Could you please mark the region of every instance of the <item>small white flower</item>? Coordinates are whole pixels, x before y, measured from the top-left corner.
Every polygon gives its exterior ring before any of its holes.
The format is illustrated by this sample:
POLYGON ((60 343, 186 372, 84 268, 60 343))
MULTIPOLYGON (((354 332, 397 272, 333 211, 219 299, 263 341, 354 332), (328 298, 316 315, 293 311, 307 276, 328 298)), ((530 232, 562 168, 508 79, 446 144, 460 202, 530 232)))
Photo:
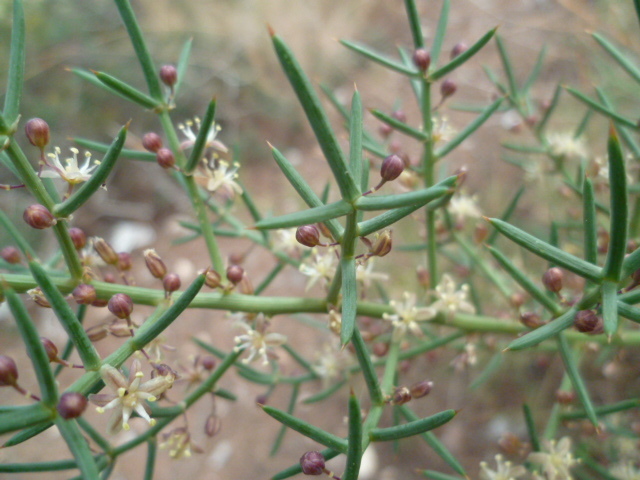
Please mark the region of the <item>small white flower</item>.
POLYGON ((422 332, 417 322, 429 320, 436 316, 437 312, 433 307, 424 307, 418 308, 415 306, 416 302, 416 295, 405 291, 403 295, 404 302, 400 303, 393 301, 390 302, 390 306, 395 310, 395 314, 383 314, 383 318, 388 321, 391 321, 394 328, 393 333, 394 340, 398 340, 406 334, 408 329, 414 334, 420 336, 422 332))
MULTIPOLYGON (((196 116, 193 120, 188 120, 183 123, 178 124, 178 127, 188 139, 180 146, 184 149, 193 146, 197 137, 197 133, 194 132, 192 127, 195 127, 199 131, 201 127, 201 120, 196 116)), ((221 128, 217 123, 213 122, 207 135, 206 148, 213 148, 224 153, 228 152, 228 148, 223 143, 216 139, 216 137, 221 129, 221 128)))
POLYGON ((69 148, 73 156, 65 159, 65 166, 60 160, 61 149, 55 146, 54 152, 47 155, 51 163, 45 162, 52 170, 43 171, 40 177, 51 178, 61 178, 71 185, 73 185, 87 181, 90 178, 93 171, 101 162, 95 161, 91 164, 91 152, 85 151, 85 160, 81 168, 79 167, 77 158, 79 151, 77 148, 69 148))
POLYGON ((312 257, 300 265, 299 269, 302 274, 310 277, 305 290, 309 290, 318 280, 330 281, 336 273, 337 265, 338 261, 334 247, 324 249, 326 250, 322 253, 316 248, 312 249, 312 257))
POLYGON ((467 297, 469 290, 468 285, 463 284, 458 291, 456 285, 452 278, 448 275, 444 274, 440 282, 436 287, 434 293, 437 299, 431 306, 433 309, 450 314, 460 311, 468 313, 475 313, 475 309, 473 305, 467 301, 467 297))
POLYGON ((458 195, 452 197, 446 209, 454 216, 457 223, 463 223, 466 218, 476 219, 480 218, 482 215, 481 211, 478 206, 476 196, 458 195))
POLYGON ((546 443, 544 452, 533 452, 529 454, 528 461, 541 465, 542 469, 548 480, 571 480, 570 468, 576 465, 579 461, 571 454, 571 439, 568 437, 563 437, 556 443, 554 439, 546 443))
POLYGON ((254 321, 254 328, 243 322, 235 324, 244 329, 245 333, 235 337, 236 346, 234 351, 248 350, 249 356, 241 361, 244 363, 249 363, 260 357, 264 365, 269 365, 269 358, 275 358, 275 354, 271 350, 287 342, 287 337, 278 333, 266 333, 269 323, 261 313, 254 321))
POLYGON ((213 193, 219 190, 224 190, 231 198, 236 194, 242 194, 243 190, 235 180, 238 176, 237 172, 240 166, 237 162, 230 167, 229 163, 223 160, 216 160, 212 165, 205 159, 203 162, 203 171, 205 175, 197 177, 198 181, 210 192, 213 193))
POLYGON ((481 480, 513 480, 525 474, 526 470, 522 465, 515 466, 509 461, 504 461, 502 455, 496 455, 495 457, 497 469, 493 470, 488 467, 486 462, 481 462, 480 465, 482 469, 481 476, 481 480))
POLYGON ((297 256, 302 250, 302 245, 297 241, 296 236, 297 228, 290 228, 288 229, 279 229, 275 231, 275 238, 273 243, 273 247, 275 251, 283 252, 291 256, 297 256))
POLYGON ((342 350, 338 344, 325 344, 322 349, 322 353, 317 355, 317 359, 313 366, 313 369, 316 374, 322 378, 324 384, 328 384, 332 380, 342 375, 343 372, 347 365, 352 362, 347 350, 342 350))
POLYGON ((552 156, 570 159, 578 159, 587 157, 587 147, 583 139, 574 137, 573 134, 565 132, 565 133, 549 134, 546 139, 549 147, 549 152, 552 156))
POLYGON ((433 116, 432 119, 433 139, 435 143, 447 142, 453 138, 457 132, 456 129, 451 126, 446 116, 433 116))
POLYGON ((374 262, 374 258, 370 258, 363 264, 358 264, 356 268, 356 280, 361 283, 364 289, 366 289, 370 286, 372 282, 378 280, 385 281, 389 278, 387 274, 376 272, 373 271, 374 262))

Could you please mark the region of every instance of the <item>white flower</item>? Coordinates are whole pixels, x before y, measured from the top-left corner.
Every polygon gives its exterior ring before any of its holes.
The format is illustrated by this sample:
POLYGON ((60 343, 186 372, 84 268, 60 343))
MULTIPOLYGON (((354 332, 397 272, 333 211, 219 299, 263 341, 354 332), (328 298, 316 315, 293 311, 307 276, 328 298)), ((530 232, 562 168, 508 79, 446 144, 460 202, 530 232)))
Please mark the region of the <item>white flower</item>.
MULTIPOLYGON (((197 134, 193 131, 192 127, 196 127, 199 132, 201 125, 200 118, 196 117, 192 120, 188 120, 183 123, 178 124, 178 127, 183 133, 187 139, 181 146, 183 149, 191 146, 196 142, 197 134)), ((207 135, 206 148, 213 148, 224 153, 228 152, 228 148, 221 142, 215 139, 221 128, 217 123, 213 122, 207 135)))
POLYGON ((475 219, 480 218, 482 214, 477 204, 477 200, 476 196, 457 195, 452 197, 446 209, 454 216, 457 223, 462 223, 467 218, 475 219))
POLYGON ((174 459, 187 458, 192 457, 192 450, 198 453, 203 453, 203 449, 192 442, 188 430, 183 426, 163 435, 163 442, 159 444, 159 448, 164 449, 169 449, 169 456, 174 459))
POLYGON ((549 134, 546 139, 549 147, 549 152, 552 156, 571 159, 579 159, 587 156, 587 148, 585 142, 580 138, 576 138, 570 133, 565 133, 549 134))
POLYGON ((356 268, 356 280, 362 284, 363 288, 368 288, 372 282, 378 280, 385 281, 389 278, 387 274, 376 272, 373 271, 374 262, 374 258, 369 258, 366 262, 365 261, 366 265, 362 264, 358 264, 356 268))
POLYGON ((90 177, 93 170, 101 163, 98 161, 91 163, 91 152, 85 151, 85 160, 81 168, 79 167, 77 158, 79 151, 77 148, 69 148, 73 156, 65 159, 65 165, 62 164, 59 156, 62 150, 58 147, 54 147, 54 152, 47 155, 51 162, 46 162, 47 165, 54 170, 43 171, 40 177, 51 178, 61 178, 70 184, 73 185, 87 181, 90 177))
POLYGON ((467 301, 467 297, 469 288, 466 284, 462 285, 459 290, 456 290, 457 286, 453 280, 449 275, 444 274, 440 282, 436 287, 434 293, 437 299, 431 306, 433 309, 450 314, 460 311, 468 313, 475 313, 475 309, 473 305, 467 301))
POLYGON ((429 307, 416 308, 416 295, 405 291, 403 295, 404 303, 399 303, 391 300, 390 305, 395 310, 395 314, 383 314, 384 319, 392 322, 394 328, 393 333, 394 340, 400 339, 409 330, 416 335, 422 335, 422 332, 417 322, 429 320, 433 318, 437 313, 436 309, 429 307))
POLYGON ((453 138, 457 132, 450 124, 446 116, 436 116, 432 118, 433 139, 435 143, 443 142, 447 142, 453 138))
POLYGON ((610 468, 610 473, 620 480, 640 480, 640 470, 634 466, 633 461, 628 461, 624 462, 621 462, 614 465, 610 468))
POLYGON ((231 169, 229 163, 223 160, 215 160, 212 165, 205 159, 203 162, 203 171, 205 175, 196 177, 198 180, 209 192, 213 193, 221 189, 225 191, 232 197, 236 194, 242 194, 242 188, 235 180, 238 176, 237 172, 240 165, 234 162, 231 169))
POLYGON ((243 322, 237 323, 237 325, 245 330, 245 334, 240 335, 235 337, 236 346, 234 351, 249 350, 249 356, 241 361, 244 363, 249 363, 261 356, 264 365, 268 365, 270 358, 276 357, 271 350, 287 342, 287 337, 278 333, 266 333, 269 323, 261 313, 254 322, 254 328, 243 322))
POLYGON ((313 367, 313 371, 322 378, 324 384, 328 385, 330 381, 340 376, 348 364, 352 362, 347 350, 342 350, 338 344, 325 344, 322 349, 322 353, 317 355, 317 359, 313 367))
POLYGON ((155 425, 155 420, 150 417, 145 401, 156 401, 158 396, 171 387, 175 379, 175 375, 171 372, 163 376, 159 375, 143 383, 141 381, 143 374, 140 370, 140 363, 137 359, 133 361, 128 381, 121 372, 112 366, 106 364, 101 367, 100 374, 106 386, 116 394, 95 394, 89 395, 89 400, 98 406, 97 411, 103 413, 109 409, 113 410, 108 423, 108 433, 113 434, 118 433, 121 429, 127 430, 131 429, 128 422, 134 410, 152 426, 155 425))
POLYGON ((488 467, 486 462, 481 462, 480 465, 482 469, 481 476, 481 480, 513 480, 525 474, 527 470, 522 466, 515 466, 509 461, 503 461, 503 457, 500 455, 496 455, 495 457, 497 469, 493 470, 488 467))
POLYGON ((338 260, 334 248, 328 248, 322 253, 316 248, 312 249, 312 257, 300 265, 299 269, 302 274, 310 277, 305 290, 309 290, 318 280, 330 281, 336 273, 337 264, 338 260))
POLYGON ((275 231, 275 238, 273 243, 273 247, 275 251, 283 252, 291 256, 297 256, 302 250, 302 245, 297 241, 296 236, 297 228, 290 228, 288 229, 279 229, 275 231))
POLYGON ((545 448, 546 452, 533 452, 529 454, 528 461, 541 465, 544 473, 548 480, 571 480, 570 468, 578 463, 571 453, 571 439, 568 437, 563 437, 557 443, 553 440, 546 442, 545 448))

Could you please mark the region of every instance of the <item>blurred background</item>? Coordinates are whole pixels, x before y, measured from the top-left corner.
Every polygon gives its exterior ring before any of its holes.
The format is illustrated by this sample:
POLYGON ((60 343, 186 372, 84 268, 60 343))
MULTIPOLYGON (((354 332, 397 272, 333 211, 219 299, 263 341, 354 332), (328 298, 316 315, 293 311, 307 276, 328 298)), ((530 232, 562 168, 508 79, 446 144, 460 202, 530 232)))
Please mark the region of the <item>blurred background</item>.
MULTIPOLYGON (((203 113, 212 95, 218 99, 217 120, 223 128, 218 138, 238 152, 241 179, 264 211, 282 215, 301 206, 273 162, 266 140, 285 152, 319 193, 329 177, 313 135, 272 51, 266 25, 284 38, 316 85, 325 84, 347 103, 356 84, 366 108, 405 111, 410 125, 420 124, 408 80, 361 58, 339 44, 338 39, 358 41, 393 56, 397 46, 411 47, 403 1, 354 0, 293 2, 289 0, 144 0, 132 2, 157 66, 176 62, 184 41, 193 37, 192 58, 172 116, 177 123, 203 113)), ((51 125, 51 144, 66 150, 76 136, 109 143, 122 124, 132 120, 126 147, 140 150, 143 133, 161 130, 156 117, 81 80, 66 69, 74 67, 104 71, 144 89, 142 76, 114 5, 109 0, 27 0, 27 77, 21 118, 41 117, 51 125)), ((539 102, 549 101, 558 82, 590 91, 593 83, 606 87, 619 105, 638 106, 631 87, 587 33, 601 30, 623 47, 637 44, 637 22, 630 3, 599 0, 453 0, 443 58, 458 41, 469 45, 497 25, 514 61, 520 81, 527 77, 543 44, 550 49, 535 95, 539 102)), ((406 366, 406 383, 427 378, 436 382, 434 392, 414 408, 426 416, 445 408, 464 408, 456 419, 436 432, 475 478, 478 462, 491 459, 498 451, 497 440, 508 430, 518 435, 525 431, 519 408, 525 396, 540 413, 552 403, 561 373, 560 366, 543 355, 517 358, 510 367, 520 373, 512 376, 506 364, 491 381, 472 391, 468 388, 488 359, 481 355, 476 366, 456 370, 456 352, 438 352, 406 366)), ((140 249, 153 246, 186 283, 206 264, 202 241, 176 246, 172 242, 186 234, 177 225, 178 219, 189 219, 189 200, 158 165, 122 160, 103 191, 73 217, 73 225, 118 244, 117 249, 135 252, 137 284, 157 287, 141 266, 140 249)), ((279 426, 253 405, 261 389, 227 377, 222 385, 240 396, 235 404, 218 399, 215 408, 223 423, 220 433, 211 440, 202 435, 202 424, 212 408, 207 398, 188 415, 194 439, 206 452, 184 460, 172 460, 161 450, 156 478, 227 479, 266 478, 294 462, 315 445, 294 432, 287 432, 281 452, 272 459, 268 453, 279 426)), ((502 161, 501 141, 525 138, 511 112, 496 115, 449 157, 442 176, 466 165, 469 172, 464 188, 466 194, 476 194, 483 213, 497 216, 523 182, 522 171, 502 161)), ((376 445, 363 468, 363 479, 419 478, 414 468, 449 469, 422 443, 405 441, 396 452, 391 445, 376 445)), ((497 94, 481 68, 485 65, 501 70, 494 42, 450 77, 459 85, 455 97, 443 107, 451 124, 459 130, 474 117, 450 108, 457 103, 487 105, 497 94)), ((188 356, 198 352, 189 339, 194 334, 228 350, 235 336, 223 312, 193 312, 171 331, 171 343, 179 349, 168 356, 186 365, 188 356)), ((345 434, 346 391, 317 406, 300 406, 296 414, 339 435, 345 434)), ((48 432, 46 450, 34 440, 0 453, 0 462, 67 458, 66 446, 53 432, 48 432)), ((244 266, 257 284, 275 261, 241 241, 222 240, 225 255, 244 256, 244 266)), ((533 191, 526 193, 516 217, 534 232, 553 214, 533 191)), ((376 265, 400 276, 392 290, 416 284, 413 257, 396 252, 376 265)), ((292 342, 318 351, 326 340, 311 329, 300 329, 292 319, 277 318, 278 331, 287 331, 292 342)), ((573 130, 586 109, 565 94, 552 126, 560 132, 573 130)), ((122 457, 112 479, 139 479, 144 466, 143 448, 122 457)), ((0 348, 19 359, 21 352, 11 318, 0 312, 0 348)), ((304 294, 300 273, 288 270, 265 294, 304 294)), ((0 65, 7 65, 11 1, 0 0, 0 65)), ((418 1, 428 45, 435 29, 441 1, 418 1)), ((1 207, 19 218, 30 197, 19 190, 0 196, 1 207)), ((48 310, 33 309, 44 333, 62 343, 63 339, 48 310)), ((606 122, 598 118, 590 124, 592 150, 604 152, 606 122)), ((282 385, 269 399, 271 405, 285 409, 290 388, 282 385)), ((44 256, 54 248, 49 237, 24 231, 39 244, 44 256)), ((70 472, 13 475, 9 478, 69 478, 70 472)), ((419 146, 395 134, 405 152, 416 159, 419 146)), ((342 121, 327 101, 337 131, 347 144, 342 121)), ((20 370, 26 386, 37 389, 33 373, 20 370)), ((20 131, 18 139, 35 163, 37 156, 20 131)), ((374 134, 381 125, 367 113, 364 121, 374 134)), ((19 399, 4 389, 0 391, 1 405, 19 399)), ((403 227, 413 240, 420 229, 408 221, 403 227)), ((98 323, 108 315, 93 311, 86 322, 98 323)), ((0 169, 0 183, 15 183, 8 172, 0 169)), ((106 340, 97 347, 105 354, 116 344, 106 340)), ((72 371, 61 378, 62 386, 75 377, 72 371)), ((604 378, 595 367, 594 386, 604 378)), ((250 222, 241 207, 234 213, 250 222)), ((9 242, 0 231, 1 246, 9 242)), ((330 466, 341 472, 339 462, 330 466)))

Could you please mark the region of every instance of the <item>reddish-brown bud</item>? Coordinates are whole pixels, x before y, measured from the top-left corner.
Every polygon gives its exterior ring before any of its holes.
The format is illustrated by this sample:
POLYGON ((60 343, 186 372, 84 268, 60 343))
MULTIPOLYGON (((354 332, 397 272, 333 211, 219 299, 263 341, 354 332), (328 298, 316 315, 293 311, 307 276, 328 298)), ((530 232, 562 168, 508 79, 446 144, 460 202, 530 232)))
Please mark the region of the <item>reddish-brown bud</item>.
POLYGON ((521 292, 517 292, 510 295, 509 300, 510 305, 514 308, 518 309, 523 306, 526 300, 526 295, 521 292))
POLYGON ((206 370, 210 371, 214 369, 216 365, 216 358, 210 355, 207 355, 201 358, 201 364, 206 370))
POLYGON ((56 408, 60 416, 65 419, 70 419, 80 417, 86 408, 88 402, 86 397, 80 393, 76 392, 64 392, 61 396, 58 404, 56 408))
POLYGON ((42 150, 48 145, 50 137, 50 130, 47 122, 39 118, 32 118, 25 123, 25 133, 30 143, 42 150))
POLYGON ((440 87, 440 91, 443 98, 446 98, 451 96, 454 95, 457 90, 457 86, 455 82, 453 80, 449 79, 445 79, 442 83, 440 87))
POLYGON ((175 66, 170 64, 166 64, 161 67, 159 73, 160 78, 163 83, 168 86, 172 87, 176 84, 178 76, 177 70, 175 66))
POLYGON ((385 123, 381 125, 380 125, 378 129, 378 131, 381 137, 386 138, 393 132, 393 128, 389 125, 385 123))
POLYGON ((170 273, 165 275, 163 279, 163 287, 166 292, 173 292, 178 291, 181 285, 181 281, 179 275, 174 273, 170 273))
POLYGON ((166 169, 171 168, 175 165, 175 157, 172 151, 166 148, 160 148, 156 153, 156 161, 161 167, 166 169))
POLYGON ((13 246, 7 246, 0 251, 0 257, 5 261, 10 264, 17 264, 21 262, 21 258, 19 250, 13 246))
POLYGON ((297 241, 301 244, 308 247, 313 247, 317 246, 320 242, 320 233, 318 229, 315 225, 304 225, 297 228, 295 236, 297 241))
POLYGON ((104 307, 108 305, 108 300, 98 298, 93 302, 90 304, 94 307, 100 308, 104 307))
POLYGON ((58 350, 55 344, 49 339, 44 337, 40 337, 41 342, 44 348, 50 362, 55 362, 59 359, 58 356, 58 350))
POLYGON ((26 208, 23 215, 23 218, 26 223, 33 228, 38 229, 45 229, 51 227, 57 223, 56 219, 52 214, 45 206, 39 204, 35 204, 26 208))
POLYGON ((371 255, 381 257, 387 255, 391 251, 392 247, 392 230, 386 230, 376 236, 375 242, 373 244, 370 253, 371 255))
POLYGON ((40 287, 37 287, 28 291, 28 293, 32 300, 38 305, 45 308, 51 308, 51 305, 46 297, 40 287))
POLYGON ((570 391, 562 390, 558 390, 556 393, 556 400, 559 404, 564 405, 569 405, 575 402, 576 398, 576 394, 574 392, 570 391))
POLYGON ((118 255, 118 261, 117 266, 118 270, 123 271, 128 271, 133 267, 133 262, 131 254, 127 252, 119 252, 118 255))
POLYGON ((413 61, 416 66, 423 72, 427 71, 429 67, 431 62, 431 58, 430 54, 426 49, 420 48, 415 51, 413 55, 413 61))
POLYGON ((418 266, 416 272, 417 279, 419 283, 422 287, 426 289, 430 288, 431 284, 431 280, 429 271, 423 267, 422 266, 418 266))
POLYGON ((73 244, 77 251, 85 247, 87 239, 85 232, 81 229, 76 227, 69 228, 69 233, 73 244))
POLYGON ((133 302, 131 298, 127 294, 119 293, 112 296, 108 303, 108 307, 109 311, 117 317, 123 319, 128 318, 131 314, 133 310, 133 302))
POLYGON ((73 290, 72 295, 75 301, 79 304, 84 304, 89 305, 93 303, 97 299, 95 287, 91 285, 87 284, 80 284, 73 290))
POLYGON ((533 329, 539 328, 541 326, 545 324, 537 313, 531 312, 525 312, 520 314, 520 322, 527 327, 533 329))
POLYGON ((560 292, 563 287, 563 272, 560 268, 552 267, 546 271, 543 275, 542 280, 543 285, 550 291, 556 293, 560 292))
POLYGON ((167 269, 163 261, 154 249, 146 249, 143 253, 146 265, 151 274, 156 278, 162 279, 167 273, 167 269))
POLYGON ((480 223, 475 227, 474 232, 474 240, 477 244, 481 244, 482 243, 488 238, 489 233, 489 229, 485 223, 480 223))
POLYGON ((604 330, 603 319, 592 310, 579 310, 574 317, 574 327, 579 331, 583 333, 594 334, 601 334, 604 330))
POLYGON ((325 460, 321 452, 315 451, 311 451, 305 453, 300 459, 300 463, 302 470, 305 475, 313 475, 315 476, 323 474, 325 469, 325 460))
POLYGON ((416 399, 424 397, 429 394, 433 387, 433 381, 421 381, 414 384, 409 388, 410 392, 412 398, 416 399))
POLYGON ((209 288, 213 288, 214 289, 220 287, 221 283, 221 275, 217 272, 214 270, 209 269, 206 273, 205 276, 205 283, 209 288))
POLYGON ((393 154, 386 157, 383 161, 381 166, 380 175, 384 181, 390 181, 394 180, 401 175, 405 167, 405 163, 397 154, 393 154))
POLYGON ((407 119, 405 112, 401 110, 397 110, 393 112, 391 116, 397 120, 404 123, 408 120, 407 119))
POLYGON ((143 148, 152 153, 156 153, 163 147, 163 143, 161 137, 157 133, 153 132, 148 132, 143 136, 142 141, 143 148))
POLYGON ((226 275, 227 279, 233 284, 236 285, 241 282, 244 275, 244 269, 238 265, 232 265, 227 268, 226 275))
POLYGON ((18 372, 16 364, 12 358, 4 355, 0 355, 0 386, 12 386, 16 384, 18 377, 18 372))
POLYGON ((118 261, 118 255, 116 251, 111 247, 111 245, 102 238, 96 237, 93 243, 93 247, 96 252, 101 258, 104 262, 110 265, 117 265, 118 261))
POLYGON ((86 333, 91 342, 95 342, 103 339, 107 337, 109 330, 107 324, 101 324, 89 328, 85 330, 86 333))
POLYGON ((389 400, 390 404, 397 406, 402 405, 412 400, 411 391, 406 387, 397 387, 392 394, 389 400))
POLYGON ((381 342, 373 344, 372 348, 372 352, 375 356, 380 357, 380 358, 385 356, 388 352, 390 347, 388 343, 379 343, 381 342))
POLYGON ((450 54, 450 58, 453 59, 463 53, 468 49, 468 47, 464 42, 459 42, 453 47, 450 54))
POLYGON ((320 223, 315 224, 319 230, 323 237, 333 240, 331 239, 333 239, 332 235, 330 231, 326 226, 325 224, 320 222, 320 223))
POLYGON ((204 431, 207 436, 212 437, 216 435, 220 431, 221 425, 221 419, 216 415, 212 414, 206 419, 204 431))

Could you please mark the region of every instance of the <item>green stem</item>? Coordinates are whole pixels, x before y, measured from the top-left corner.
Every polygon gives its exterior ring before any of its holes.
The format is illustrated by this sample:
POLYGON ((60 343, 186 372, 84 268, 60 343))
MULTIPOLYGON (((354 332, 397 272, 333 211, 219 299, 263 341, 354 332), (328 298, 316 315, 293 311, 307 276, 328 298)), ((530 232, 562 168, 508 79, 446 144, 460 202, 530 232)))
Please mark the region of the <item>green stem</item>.
MULTIPOLYGON (((426 188, 433 186, 435 184, 434 165, 435 158, 434 153, 433 124, 431 108, 431 84, 426 78, 422 78, 422 102, 421 107, 423 124, 422 129, 428 139, 424 144, 422 157, 423 179, 426 188)), ((437 246, 436 231, 436 211, 426 208, 427 248, 427 258, 428 268, 432 285, 436 285, 438 281, 437 246)))

